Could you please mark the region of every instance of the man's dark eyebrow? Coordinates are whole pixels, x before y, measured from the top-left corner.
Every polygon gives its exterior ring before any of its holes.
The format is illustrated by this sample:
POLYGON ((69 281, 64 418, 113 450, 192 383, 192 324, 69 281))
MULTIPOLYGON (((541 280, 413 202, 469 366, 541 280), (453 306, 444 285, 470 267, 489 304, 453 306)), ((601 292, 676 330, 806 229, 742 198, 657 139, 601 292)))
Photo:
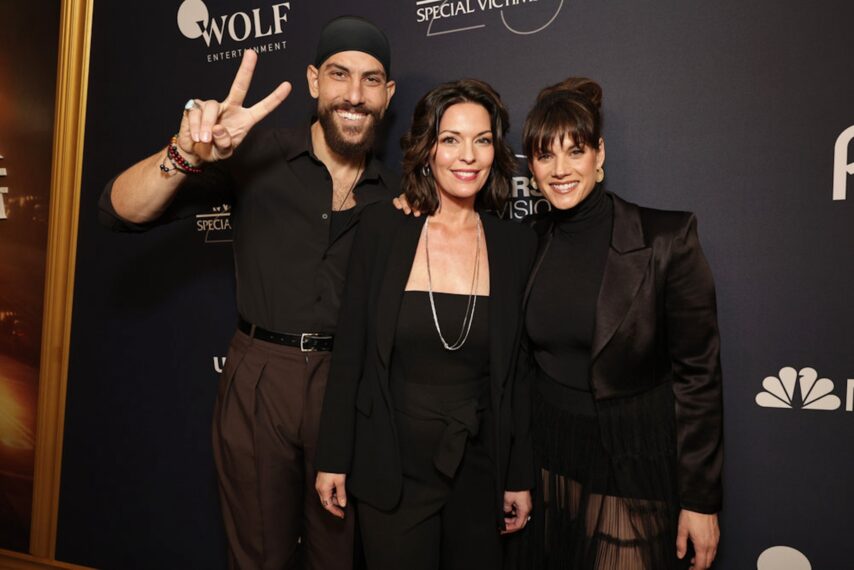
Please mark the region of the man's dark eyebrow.
POLYGON ((381 77, 385 80, 386 78, 385 72, 381 69, 373 69, 375 70, 370 70, 363 72, 362 77, 372 76, 373 75, 377 75, 381 77))
MULTIPOLYGON (((369 70, 362 73, 362 77, 365 77, 374 75, 378 75, 385 79, 385 72, 381 69, 372 69, 374 70, 369 70)), ((328 66, 330 68, 336 68, 336 69, 347 73, 351 73, 350 69, 340 64, 336 63, 329 63, 328 66)))
POLYGON ((334 68, 338 70, 350 73, 350 70, 346 67, 342 65, 335 63, 329 63, 328 66, 330 68, 334 68))

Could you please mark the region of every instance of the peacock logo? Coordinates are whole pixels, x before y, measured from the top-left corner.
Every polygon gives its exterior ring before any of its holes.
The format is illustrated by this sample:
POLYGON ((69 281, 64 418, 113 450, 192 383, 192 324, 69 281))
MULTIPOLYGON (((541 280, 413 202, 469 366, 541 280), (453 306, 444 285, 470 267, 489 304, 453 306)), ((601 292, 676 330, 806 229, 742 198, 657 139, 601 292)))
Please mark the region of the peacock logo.
POLYGON ((838 410, 841 405, 841 399, 833 393, 835 388, 834 383, 828 378, 820 378, 816 370, 810 367, 805 367, 798 370, 792 367, 784 367, 779 372, 779 376, 767 376, 762 383, 764 390, 758 393, 755 398, 757 405, 767 408, 794 408, 814 410, 838 410))

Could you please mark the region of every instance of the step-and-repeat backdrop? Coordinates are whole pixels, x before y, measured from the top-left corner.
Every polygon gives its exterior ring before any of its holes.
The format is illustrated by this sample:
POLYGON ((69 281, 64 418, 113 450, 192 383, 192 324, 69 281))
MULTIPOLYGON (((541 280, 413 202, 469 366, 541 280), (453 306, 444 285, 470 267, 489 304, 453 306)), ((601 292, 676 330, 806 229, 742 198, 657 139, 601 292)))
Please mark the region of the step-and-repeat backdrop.
MULTIPOLYGON (((717 569, 824 569, 845 567, 854 557, 850 531, 854 437, 854 264, 854 79, 851 40, 854 5, 849 1, 594 2, 587 0, 387 0, 370 2, 302 0, 162 0, 139 3, 96 2, 95 9, 57 556, 61 560, 107 568, 225 568, 224 549, 209 434, 217 377, 236 320, 228 204, 141 235, 114 234, 98 225, 95 205, 105 183, 123 168, 164 146, 177 127, 183 103, 190 97, 224 98, 244 49, 256 49, 261 55, 248 100, 259 100, 285 78, 295 83, 293 95, 266 121, 273 126, 306 122, 313 108, 304 80, 321 26, 332 16, 349 13, 367 16, 387 31, 393 47, 393 74, 399 86, 380 143, 381 156, 395 168, 401 156, 397 141, 408 123, 415 101, 437 82, 464 77, 482 78, 495 86, 512 112, 512 140, 518 151, 521 125, 538 89, 572 74, 592 77, 604 86, 607 189, 644 205, 697 212, 702 241, 717 281, 725 379, 726 462, 722 544, 717 569)), ((517 218, 548 205, 520 172, 506 216, 517 218)))

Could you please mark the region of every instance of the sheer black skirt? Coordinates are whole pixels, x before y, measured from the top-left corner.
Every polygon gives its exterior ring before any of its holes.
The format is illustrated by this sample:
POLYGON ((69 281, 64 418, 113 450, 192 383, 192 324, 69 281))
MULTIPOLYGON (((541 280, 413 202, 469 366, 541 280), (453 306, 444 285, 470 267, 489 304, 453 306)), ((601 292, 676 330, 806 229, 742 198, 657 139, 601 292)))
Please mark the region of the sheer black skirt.
POLYGON ((510 558, 514 567, 541 570, 665 570, 686 568, 690 555, 680 562, 675 555, 676 528, 679 510, 676 486, 676 458, 674 406, 671 386, 665 385, 632 397, 594 402, 590 393, 571 389, 541 374, 534 390, 533 439, 541 479, 534 493, 534 514, 525 536, 520 538, 510 558))

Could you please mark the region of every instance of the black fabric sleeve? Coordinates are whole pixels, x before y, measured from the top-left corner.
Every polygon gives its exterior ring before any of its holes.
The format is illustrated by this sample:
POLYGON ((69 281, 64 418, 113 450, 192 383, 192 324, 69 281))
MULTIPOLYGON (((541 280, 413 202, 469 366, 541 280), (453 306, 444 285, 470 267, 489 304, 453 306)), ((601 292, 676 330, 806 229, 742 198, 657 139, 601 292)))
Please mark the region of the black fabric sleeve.
POLYGON ((674 242, 667 274, 665 293, 665 308, 668 346, 673 368, 676 412, 678 473, 678 489, 682 508, 706 514, 719 512, 722 505, 722 486, 721 479, 723 456, 722 405, 722 392, 719 332, 716 311, 715 289, 712 275, 698 239, 695 216, 690 215, 683 233, 674 242))
POLYGON ((370 212, 377 209, 368 205, 362 214, 350 256, 331 365, 320 421, 315 461, 315 466, 318 471, 333 473, 349 473, 353 453, 355 429, 355 403, 357 391, 364 369, 368 323, 368 309, 371 285, 372 265, 378 243, 376 237, 380 233, 373 228, 375 224, 370 212))
POLYGON ((524 314, 522 314, 522 295, 536 256, 537 244, 536 234, 527 228, 521 251, 520 258, 521 284, 518 301, 520 314, 517 336, 517 354, 512 387, 513 437, 510 451, 507 477, 505 487, 509 491, 518 491, 532 489, 535 484, 535 472, 533 454, 533 447, 530 430, 531 420, 531 389, 533 370, 528 346, 527 335, 524 331, 524 314))
POLYGON ((163 214, 156 220, 144 223, 133 223, 122 218, 114 209, 111 196, 114 183, 117 177, 110 180, 106 185, 98 201, 98 219, 102 225, 114 231, 123 232, 144 232, 154 227, 203 213, 210 213, 214 207, 231 204, 233 197, 233 187, 227 164, 222 162, 207 164, 202 173, 188 176, 178 189, 172 201, 163 214))

